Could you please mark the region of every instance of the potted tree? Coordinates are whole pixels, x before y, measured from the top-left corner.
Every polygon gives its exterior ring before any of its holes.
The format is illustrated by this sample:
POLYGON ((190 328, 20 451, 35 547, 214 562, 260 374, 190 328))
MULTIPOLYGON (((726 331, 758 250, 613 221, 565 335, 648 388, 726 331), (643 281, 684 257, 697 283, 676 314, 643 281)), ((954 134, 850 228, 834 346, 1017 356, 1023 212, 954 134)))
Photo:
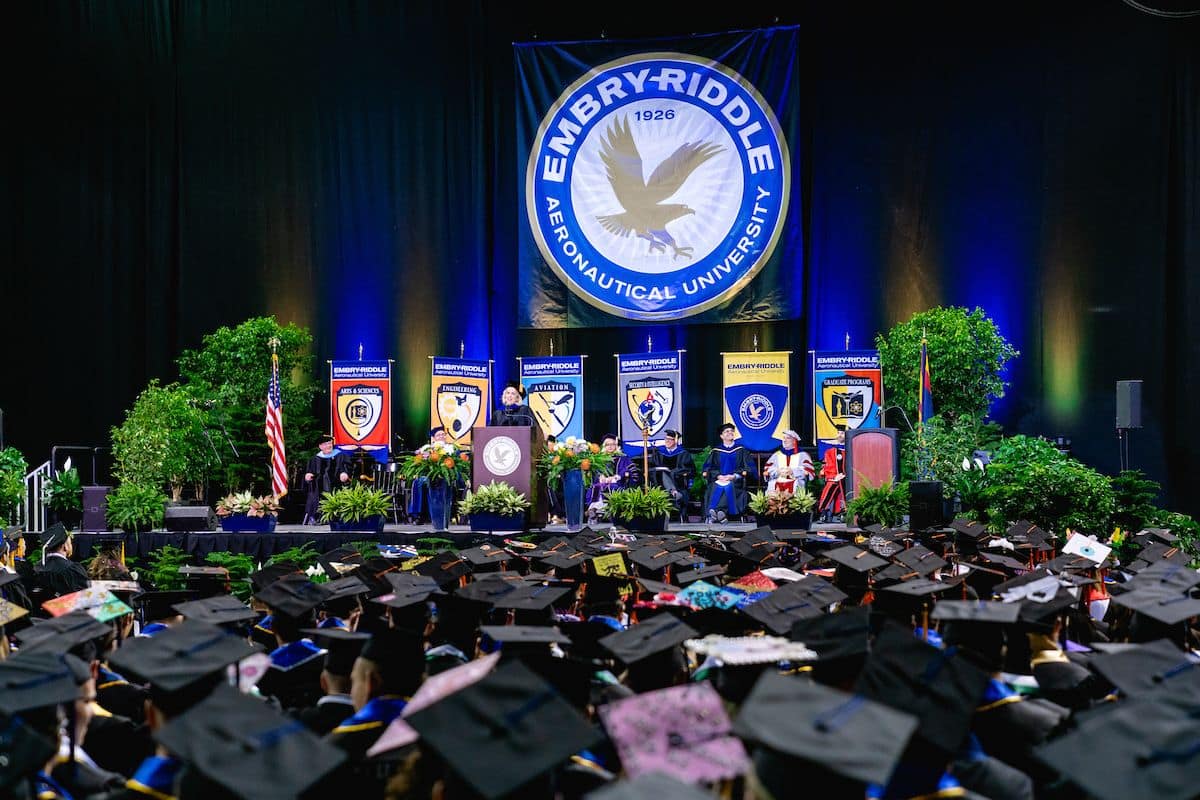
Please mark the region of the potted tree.
POLYGON ((468 518, 471 529, 478 531, 524 531, 526 527, 526 514, 531 504, 524 494, 502 481, 494 481, 480 486, 474 491, 468 490, 458 505, 459 513, 468 518))
POLYGON ((815 500, 812 494, 803 487, 793 492, 759 490, 750 494, 749 509, 755 516, 756 524, 760 526, 766 525, 774 529, 787 529, 806 530, 810 527, 815 500))
POLYGON ((69 458, 63 468, 43 487, 43 500, 56 521, 63 523, 69 529, 77 529, 82 520, 82 487, 77 468, 73 467, 69 458))
POLYGON ((126 482, 122 482, 107 498, 106 520, 111 528, 136 533, 146 532, 163 525, 167 497, 157 486, 126 482))
POLYGON ((321 521, 329 523, 331 531, 364 531, 382 533, 387 515, 391 507, 391 496, 387 493, 364 484, 353 484, 349 487, 323 493, 318 505, 321 521))
POLYGON ((270 495, 255 497, 248 491, 228 495, 216 504, 215 511, 223 531, 232 532, 270 532, 275 530, 278 514, 282 506, 270 495))
POLYGON ((605 495, 602 515, 614 523, 631 531, 662 531, 666 529, 669 513, 674 506, 670 494, 662 487, 634 487, 623 489, 614 489, 605 495))

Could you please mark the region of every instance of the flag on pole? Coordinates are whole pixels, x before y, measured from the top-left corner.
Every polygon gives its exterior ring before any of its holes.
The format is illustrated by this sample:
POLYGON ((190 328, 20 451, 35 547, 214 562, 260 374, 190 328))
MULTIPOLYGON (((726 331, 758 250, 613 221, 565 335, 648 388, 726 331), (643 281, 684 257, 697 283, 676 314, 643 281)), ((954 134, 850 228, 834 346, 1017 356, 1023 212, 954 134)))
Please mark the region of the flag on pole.
POLYGON ((923 336, 921 345, 919 374, 920 388, 917 412, 918 424, 923 424, 934 415, 934 410, 926 340, 923 336))
POLYGON ((278 356, 273 352, 272 357, 271 375, 266 403, 265 433, 271 452, 270 466, 272 490, 276 500, 287 494, 288 488, 285 448, 282 418, 282 401, 278 371, 278 356))

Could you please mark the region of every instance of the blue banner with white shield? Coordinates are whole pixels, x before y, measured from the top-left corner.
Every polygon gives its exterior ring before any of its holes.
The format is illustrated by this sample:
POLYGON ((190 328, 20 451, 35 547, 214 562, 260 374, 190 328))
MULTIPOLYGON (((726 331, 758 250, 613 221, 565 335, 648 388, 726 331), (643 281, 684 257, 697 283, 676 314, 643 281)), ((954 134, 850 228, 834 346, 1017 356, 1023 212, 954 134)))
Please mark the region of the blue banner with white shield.
POLYGON ((650 353, 617 354, 617 400, 619 427, 618 437, 622 448, 628 455, 642 455, 644 440, 652 448, 664 443, 663 431, 670 429, 679 430, 681 426, 683 402, 682 391, 683 350, 650 353))
POLYGON ((583 356, 550 356, 546 357, 519 357, 520 369, 520 380, 526 392, 526 402, 546 437, 552 436, 561 441, 568 437, 584 438, 583 423, 584 408, 583 387, 583 356))

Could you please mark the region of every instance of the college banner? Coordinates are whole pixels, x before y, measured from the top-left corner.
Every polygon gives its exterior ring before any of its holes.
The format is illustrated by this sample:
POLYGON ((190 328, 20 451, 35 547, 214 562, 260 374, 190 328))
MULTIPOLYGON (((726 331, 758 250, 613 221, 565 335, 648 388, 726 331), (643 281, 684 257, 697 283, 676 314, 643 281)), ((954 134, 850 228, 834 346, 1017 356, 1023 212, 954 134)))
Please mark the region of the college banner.
POLYGON ((680 430, 683 404, 682 391, 682 350, 655 353, 617 354, 617 400, 619 429, 618 436, 623 450, 630 455, 641 455, 643 447, 643 427, 648 429, 650 447, 655 447, 664 442, 663 431, 669 429, 680 430))
POLYGON ((794 427, 790 420, 790 351, 774 352, 723 353, 723 383, 724 421, 733 423, 737 428, 742 445, 750 451, 770 452, 782 445, 781 436, 783 430, 794 427))
POLYGON ((656 39, 651 43, 626 40, 515 43, 517 163, 525 166, 525 179, 519 182, 519 325, 524 328, 605 326, 681 320, 704 323, 775 320, 796 317, 803 310, 802 215, 799 192, 793 192, 793 165, 799 163, 801 135, 799 27, 783 27, 656 39))
POLYGON ((489 418, 491 383, 491 361, 455 358, 431 357, 432 365, 431 396, 431 427, 441 426, 445 428, 448 440, 461 445, 470 445, 473 426, 486 425, 489 418))
POLYGON ((526 391, 526 400, 545 436, 553 436, 560 441, 570 436, 583 439, 583 356, 552 356, 548 357, 519 357, 520 369, 520 380, 526 391))
POLYGON ((358 450, 366 451, 382 463, 388 463, 391 436, 390 426, 391 414, 391 361, 330 361, 331 427, 335 448, 348 452, 358 450))
POLYGON ((876 428, 881 427, 883 400, 883 382, 880 358, 878 350, 849 350, 845 351, 812 351, 813 421, 813 434, 819 460, 827 449, 836 443, 838 429, 876 428))

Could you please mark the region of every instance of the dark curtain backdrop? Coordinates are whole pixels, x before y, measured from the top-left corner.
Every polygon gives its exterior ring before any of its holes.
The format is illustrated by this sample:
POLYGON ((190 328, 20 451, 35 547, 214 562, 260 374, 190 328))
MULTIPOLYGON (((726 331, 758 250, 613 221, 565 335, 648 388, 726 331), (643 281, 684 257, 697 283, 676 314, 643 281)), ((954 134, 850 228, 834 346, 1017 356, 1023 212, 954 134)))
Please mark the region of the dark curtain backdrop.
MULTIPOLYGON (((934 304, 982 306, 1021 352, 994 415, 1010 431, 1072 437, 1074 453, 1109 474, 1118 470, 1114 382, 1143 379, 1145 427, 1130 436, 1131 462, 1165 484, 1170 505, 1196 514, 1197 445, 1192 418, 1200 383, 1200 198, 1197 63, 1200 59, 1200 19, 1158 16, 1114 0, 976 6, 930 2, 847 7, 830 3, 783 3, 701 12, 694 5, 621 2, 571 11, 551 3, 175 0, 155 2, 24 2, 9 7, 5 141, 0 208, 5 377, 0 395, 5 440, 39 464, 55 444, 101 445, 149 379, 175 380, 175 357, 214 329, 266 313, 308 327, 315 335, 316 382, 332 357, 396 358, 394 429, 412 443, 422 438, 428 421, 429 354, 494 358, 498 380, 516 376, 516 355, 585 353, 588 428, 596 437, 614 425, 613 352, 686 348, 685 430, 689 446, 710 441, 719 419, 719 351, 793 349, 798 429, 808 430, 807 350, 871 346, 875 334, 934 304), (796 23, 802 26, 803 131, 794 195, 804 208, 806 311, 798 322, 747 325, 674 325, 563 331, 516 329, 516 194, 524 165, 513 163, 513 41, 651 37, 796 23)), ((313 443, 289 442, 295 455, 313 443)))

